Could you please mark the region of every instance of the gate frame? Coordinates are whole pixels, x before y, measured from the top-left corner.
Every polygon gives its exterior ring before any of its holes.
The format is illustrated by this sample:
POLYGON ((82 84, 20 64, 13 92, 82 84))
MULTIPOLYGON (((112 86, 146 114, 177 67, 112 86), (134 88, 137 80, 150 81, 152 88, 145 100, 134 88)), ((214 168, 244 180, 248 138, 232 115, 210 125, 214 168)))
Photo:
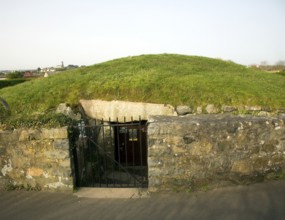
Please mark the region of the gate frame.
MULTIPOLYGON (((111 187, 116 188, 135 187, 148 188, 147 142, 147 121, 143 120, 127 122, 122 123, 109 121, 107 122, 103 120, 91 120, 92 124, 89 120, 81 120, 78 125, 72 127, 75 136, 74 138, 75 144, 72 153, 73 153, 74 175, 76 187, 111 187), (126 164, 122 164, 120 160, 116 160, 116 152, 119 140, 116 140, 116 132, 118 133, 120 127, 125 127, 128 132, 130 127, 134 126, 138 126, 137 130, 138 132, 137 137, 139 138, 140 154, 140 165, 134 164, 130 165, 127 158, 126 164), (145 146, 142 146, 143 142, 142 139, 145 135, 145 146), (145 147, 145 155, 142 154, 142 147, 145 147), (143 157, 144 156, 145 164, 142 163, 143 157), (146 133, 142 136, 142 130, 146 133), (110 150, 113 150, 113 154, 110 154, 110 150)), ((127 138, 125 135, 125 141, 127 138)))

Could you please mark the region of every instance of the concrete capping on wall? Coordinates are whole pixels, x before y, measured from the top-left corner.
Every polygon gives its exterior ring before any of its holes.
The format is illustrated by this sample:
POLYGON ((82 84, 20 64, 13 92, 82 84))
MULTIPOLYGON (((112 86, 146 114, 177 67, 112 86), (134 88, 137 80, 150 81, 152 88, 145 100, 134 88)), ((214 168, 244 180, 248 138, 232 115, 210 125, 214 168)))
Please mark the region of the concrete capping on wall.
POLYGON ((269 117, 245 116, 236 116, 220 114, 216 115, 207 114, 207 115, 191 115, 183 117, 159 116, 154 116, 149 120, 148 131, 149 144, 148 150, 149 188, 151 191, 162 190, 175 190, 190 191, 199 189, 201 190, 236 184, 247 184, 255 182, 285 177, 285 116, 269 117))
POLYGON ((96 119, 107 121, 114 121, 112 122, 118 121, 122 123, 127 122, 138 120, 148 120, 151 115, 177 115, 173 106, 169 105, 149 103, 137 102, 121 101, 115 100, 111 101, 95 100, 80 100, 80 103, 86 115, 91 118, 96 119))
POLYGON ((66 190, 71 191, 73 188, 73 181, 71 173, 70 151, 67 128, 66 126, 61 128, 45 129, 25 129, 23 128, 11 131, 0 131, 0 189, 25 188, 39 190, 66 190))

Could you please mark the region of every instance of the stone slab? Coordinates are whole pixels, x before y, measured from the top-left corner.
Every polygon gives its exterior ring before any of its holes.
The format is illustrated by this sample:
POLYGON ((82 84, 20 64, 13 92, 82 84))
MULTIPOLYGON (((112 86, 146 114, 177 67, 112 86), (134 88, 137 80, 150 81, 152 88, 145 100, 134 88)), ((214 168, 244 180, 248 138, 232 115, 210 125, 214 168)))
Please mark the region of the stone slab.
POLYGON ((80 104, 81 104, 87 116, 94 119, 102 119, 105 121, 109 121, 109 119, 112 121, 124 122, 128 122, 137 120, 141 119, 142 120, 148 120, 150 116, 160 115, 169 116, 173 116, 177 115, 173 106, 169 105, 160 104, 146 103, 138 102, 118 101, 114 101, 92 100, 80 100, 80 104))
POLYGON ((79 197, 88 198, 101 198, 99 199, 108 198, 126 199, 137 198, 145 198, 149 197, 147 190, 148 189, 134 188, 94 188, 82 187, 84 188, 79 188, 79 190, 75 193, 74 194, 79 197))

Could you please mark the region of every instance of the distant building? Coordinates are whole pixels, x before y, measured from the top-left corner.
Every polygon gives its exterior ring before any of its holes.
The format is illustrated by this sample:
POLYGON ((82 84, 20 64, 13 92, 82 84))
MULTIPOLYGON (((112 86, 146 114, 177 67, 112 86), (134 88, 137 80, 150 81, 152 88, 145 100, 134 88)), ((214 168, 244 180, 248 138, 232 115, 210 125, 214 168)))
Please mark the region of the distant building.
POLYGON ((47 77, 54 74, 64 70, 77 68, 80 66, 76 65, 73 65, 71 64, 65 67, 64 64, 63 60, 61 63, 61 65, 58 65, 54 67, 49 67, 43 68, 39 68, 41 73, 44 74, 44 77, 47 77))
POLYGON ((23 78, 29 78, 34 77, 34 74, 30 71, 26 71, 25 73, 24 71, 23 78))
POLYGON ((57 64, 56 69, 64 69, 64 62, 62 60, 61 65, 58 65, 57 64))
POLYGON ((53 73, 56 72, 56 68, 52 67, 48 67, 50 68, 45 68, 41 69, 42 74, 43 73, 47 73, 45 72, 49 73, 53 73))

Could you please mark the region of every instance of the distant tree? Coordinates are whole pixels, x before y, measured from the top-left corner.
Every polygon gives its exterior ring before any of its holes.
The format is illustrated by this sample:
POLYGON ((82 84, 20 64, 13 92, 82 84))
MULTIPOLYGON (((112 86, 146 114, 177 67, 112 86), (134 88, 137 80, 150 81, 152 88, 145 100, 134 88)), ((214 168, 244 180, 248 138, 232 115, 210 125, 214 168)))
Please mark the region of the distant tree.
POLYGON ((23 72, 15 71, 16 72, 9 73, 5 76, 9 79, 11 79, 22 78, 24 74, 23 72))
POLYGON ((264 60, 265 61, 261 61, 260 65, 263 66, 267 66, 268 64, 268 62, 264 60))
POLYGON ((275 65, 280 66, 285 66, 285 60, 279 60, 278 63, 277 61, 275 65))
POLYGON ((39 66, 37 69, 38 73, 42 70, 41 69, 39 66))

